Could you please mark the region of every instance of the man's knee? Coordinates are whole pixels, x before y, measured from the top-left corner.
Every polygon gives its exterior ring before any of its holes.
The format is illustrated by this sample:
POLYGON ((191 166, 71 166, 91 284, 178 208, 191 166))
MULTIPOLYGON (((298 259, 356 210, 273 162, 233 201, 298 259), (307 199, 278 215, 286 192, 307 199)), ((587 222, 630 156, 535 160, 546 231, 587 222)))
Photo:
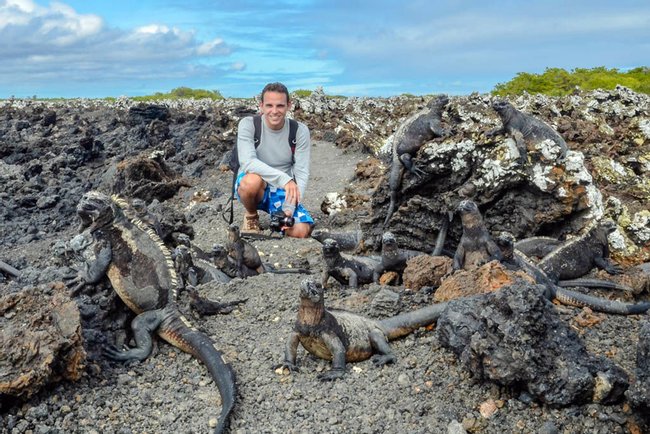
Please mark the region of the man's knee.
POLYGON ((286 230, 286 235, 295 238, 308 238, 311 234, 312 228, 313 230, 313 225, 306 223, 297 223, 291 228, 286 230))
POLYGON ((264 180, 257 174, 250 173, 245 175, 244 175, 240 181, 238 189, 238 193, 240 197, 256 197, 260 196, 260 192, 263 192, 266 186, 264 180))

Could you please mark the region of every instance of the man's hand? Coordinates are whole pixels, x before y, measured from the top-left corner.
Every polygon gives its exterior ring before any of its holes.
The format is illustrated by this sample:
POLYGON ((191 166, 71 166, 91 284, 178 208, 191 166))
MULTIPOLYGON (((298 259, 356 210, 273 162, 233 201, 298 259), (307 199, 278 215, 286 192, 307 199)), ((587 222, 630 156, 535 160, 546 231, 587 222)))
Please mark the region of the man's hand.
POLYGON ((285 202, 293 204, 296 207, 300 200, 300 192, 298 186, 294 180, 290 180, 289 182, 285 184, 284 188, 285 192, 285 202))

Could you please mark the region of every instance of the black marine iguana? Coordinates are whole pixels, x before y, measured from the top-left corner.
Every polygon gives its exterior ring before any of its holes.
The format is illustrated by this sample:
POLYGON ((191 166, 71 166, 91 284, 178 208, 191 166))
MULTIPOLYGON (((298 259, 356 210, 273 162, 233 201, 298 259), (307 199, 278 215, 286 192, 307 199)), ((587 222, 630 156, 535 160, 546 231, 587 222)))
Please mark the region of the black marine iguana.
POLYGON ((398 247, 396 239, 393 233, 386 231, 382 237, 382 242, 381 263, 374 269, 373 280, 377 284, 383 272, 390 271, 395 271, 401 275, 406 267, 406 264, 408 260, 417 256, 426 255, 426 253, 405 249, 401 249, 398 247))
POLYGON ((485 225, 481 214, 476 203, 470 200, 462 200, 457 207, 457 212, 460 213, 463 232, 455 253, 452 266, 454 270, 465 269, 469 267, 478 267, 492 260, 499 260, 503 257, 501 251, 495 243, 489 233, 485 225))
POLYGON ((326 239, 323 243, 322 248, 323 256, 325 263, 325 268, 322 275, 322 286, 327 288, 327 282, 331 276, 340 283, 344 285, 348 285, 352 288, 357 288, 359 284, 369 283, 373 282, 375 269, 381 262, 368 257, 348 255, 341 255, 337 241, 330 239, 326 239))
POLYGON ((621 266, 610 264, 607 259, 609 252, 608 235, 616 230, 616 224, 610 220, 605 220, 601 222, 592 222, 584 231, 582 235, 565 242, 551 253, 546 256, 538 263, 538 267, 542 270, 554 281, 573 279, 583 276, 596 267, 600 268, 611 274, 618 274, 622 272, 621 266))
POLYGON ((145 360, 151 353, 153 344, 151 335, 155 332, 166 341, 201 360, 207 367, 219 390, 222 402, 221 414, 215 433, 222 433, 227 428, 236 397, 235 375, 230 365, 225 362, 222 353, 216 349, 214 342, 205 334, 194 328, 178 309, 176 302, 178 281, 169 251, 150 227, 135 217, 125 201, 96 191, 85 193, 76 208, 82 223, 80 230, 87 228, 96 241, 96 261, 82 278, 88 283, 95 283, 106 273, 116 292, 128 307, 138 315, 131 323, 137 347, 124 351, 111 348, 106 349, 107 356, 116 360, 145 360))
POLYGON ((386 217, 383 226, 386 227, 395 209, 397 198, 405 167, 412 175, 422 176, 422 170, 416 167, 412 160, 422 146, 433 138, 446 136, 447 132, 441 128, 441 119, 443 111, 449 100, 446 95, 439 95, 428 103, 426 108, 413 114, 403 122, 394 135, 392 149, 392 158, 389 176, 390 202, 386 217))
POLYGON ((532 115, 521 112, 512 106, 509 102, 502 100, 497 100, 491 105, 501 119, 503 126, 487 132, 486 136, 490 137, 499 134, 508 133, 515 141, 520 155, 519 159, 520 165, 526 162, 528 144, 533 145, 549 140, 553 142, 559 147, 560 151, 559 159, 562 161, 566 158, 568 148, 566 143, 562 137, 550 126, 532 115))
POLYGON ((394 362, 396 358, 392 351, 388 342, 411 333, 418 328, 435 322, 448 303, 437 304, 382 320, 377 321, 350 312, 339 310, 329 310, 324 307, 323 287, 309 278, 301 282, 300 295, 300 304, 294 330, 286 344, 284 362, 280 365, 292 371, 298 371, 296 364, 298 345, 301 344, 310 353, 320 358, 332 361, 332 369, 318 376, 319 380, 328 381, 343 377, 346 371, 346 362, 357 362, 370 358, 374 365, 378 367, 394 362))
POLYGON ((194 286, 208 282, 215 281, 223 283, 227 283, 233 279, 216 266, 208 261, 198 258, 194 258, 190 251, 190 248, 185 245, 178 245, 174 250, 172 254, 172 258, 174 262, 175 269, 178 275, 183 281, 180 287, 184 287, 188 284, 194 286))
MULTIPOLYGON (((514 238, 511 234, 503 233, 498 236, 496 241, 503 253, 502 263, 507 267, 514 270, 522 270, 532 277, 539 284, 543 285, 546 289, 545 295, 550 300, 556 299, 563 304, 581 307, 588 307, 593 310, 608 313, 625 315, 642 313, 650 309, 650 302, 644 302, 633 304, 599 298, 578 292, 565 289, 559 286, 541 269, 515 248, 514 238)), ((602 283, 597 286, 603 286, 602 283)))

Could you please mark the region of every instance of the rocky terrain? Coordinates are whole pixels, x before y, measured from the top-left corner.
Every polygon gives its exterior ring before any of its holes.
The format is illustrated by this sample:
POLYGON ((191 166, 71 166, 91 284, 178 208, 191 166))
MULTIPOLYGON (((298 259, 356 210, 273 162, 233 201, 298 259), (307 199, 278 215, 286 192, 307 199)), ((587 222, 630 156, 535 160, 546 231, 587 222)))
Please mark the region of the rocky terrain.
MULTIPOLYGON (((172 101, 146 106, 125 99, 112 102, 89 100, 50 102, 20 100, 0 102, 0 246, 0 261, 22 272, 19 278, 0 270, 0 297, 14 297, 29 290, 29 296, 60 297, 60 282, 71 275, 79 254, 69 247, 78 223, 74 208, 84 192, 94 189, 142 198, 160 219, 167 244, 174 246, 176 233, 187 233, 202 249, 225 240, 227 226, 220 214, 229 195, 231 175, 218 169, 222 156, 234 143, 238 119, 255 111, 254 100, 172 101)), ((276 370, 297 311, 300 275, 263 275, 224 284, 209 283, 198 288, 205 297, 221 300, 249 299, 230 315, 201 318, 190 312, 184 293, 180 303, 191 319, 214 339, 237 373, 239 396, 232 422, 232 432, 371 432, 566 432, 645 432, 647 409, 634 408, 622 395, 613 402, 585 400, 549 406, 519 384, 489 380, 489 374, 476 370, 441 341, 437 331, 424 329, 391 344, 399 361, 377 370, 369 361, 349 365, 345 379, 322 384, 315 378, 330 364, 300 352, 298 374, 276 370)), ((525 95, 512 101, 514 105, 554 126, 570 146, 566 164, 558 164, 541 149, 529 150, 530 165, 517 166, 510 137, 485 135, 501 123, 490 105, 495 98, 487 95, 452 97, 442 120, 450 135, 425 143, 415 162, 426 171, 423 179, 404 175, 395 214, 388 225, 402 247, 431 251, 442 219, 465 196, 477 201, 492 233, 508 231, 518 238, 543 234, 566 239, 576 234, 596 217, 614 218, 619 229, 609 237, 613 259, 628 268, 650 260, 650 97, 621 88, 556 98, 525 95)), ((101 352, 106 343, 128 343, 131 315, 117 299, 106 281, 75 296, 81 320, 86 367, 79 368, 79 356, 70 357, 75 370, 48 369, 50 379, 20 396, 4 395, 0 401, 0 433, 89 432, 208 432, 218 416, 219 393, 201 363, 162 342, 147 361, 123 365, 106 359, 101 352)), ((388 202, 386 178, 392 135, 408 115, 424 107, 430 97, 400 97, 384 99, 333 99, 316 92, 311 97, 296 100, 293 116, 309 125, 314 143, 311 181, 305 201, 320 228, 363 229, 365 252, 377 250, 388 202)), ((547 305, 572 332, 567 334, 592 354, 620 367, 632 382, 649 378, 638 373, 637 346, 646 315, 616 316, 571 307, 547 305)), ((380 318, 420 307, 433 301, 431 292, 373 284, 354 290, 332 283, 325 303, 380 318)), ((282 266, 308 265, 318 280, 323 264, 319 242, 279 238, 255 242, 265 261, 282 266)), ((630 294, 597 291, 598 295, 629 301, 649 300, 647 280, 639 279, 630 294)), ((3 339, 0 373, 5 373, 19 344, 3 339)), ((444 247, 453 251, 460 237, 460 222, 454 218, 444 247)), ((3 334, 22 316, 1 304, 3 334)), ((59 345, 58 354, 84 354, 77 346, 59 345)), ((60 334, 78 336, 68 325, 60 334)), ((236 207, 236 221, 241 220, 241 207, 236 207)))

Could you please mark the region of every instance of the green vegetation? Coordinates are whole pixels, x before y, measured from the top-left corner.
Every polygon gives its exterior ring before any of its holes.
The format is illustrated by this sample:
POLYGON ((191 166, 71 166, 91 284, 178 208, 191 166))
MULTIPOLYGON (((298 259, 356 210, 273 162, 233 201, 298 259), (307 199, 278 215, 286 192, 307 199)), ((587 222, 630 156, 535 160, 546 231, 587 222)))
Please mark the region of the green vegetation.
POLYGON ((220 100, 224 98, 219 91, 215 90, 213 91, 201 89, 192 89, 188 87, 179 87, 172 90, 168 93, 164 93, 158 92, 152 95, 131 97, 131 99, 138 101, 154 101, 168 99, 203 99, 220 100))
POLYGON ((520 94, 524 92, 545 94, 552 96, 563 96, 573 92, 576 87, 588 91, 596 89, 614 89, 616 85, 621 85, 629 88, 637 92, 650 94, 650 67, 638 67, 622 73, 616 69, 608 69, 604 67, 597 67, 591 69, 577 68, 569 72, 560 68, 548 68, 541 74, 519 73, 509 82, 497 84, 491 94, 502 96, 520 94))
POLYGON ((311 90, 303 89, 299 89, 292 92, 293 96, 298 97, 303 97, 301 98, 308 97, 314 92, 311 90))

